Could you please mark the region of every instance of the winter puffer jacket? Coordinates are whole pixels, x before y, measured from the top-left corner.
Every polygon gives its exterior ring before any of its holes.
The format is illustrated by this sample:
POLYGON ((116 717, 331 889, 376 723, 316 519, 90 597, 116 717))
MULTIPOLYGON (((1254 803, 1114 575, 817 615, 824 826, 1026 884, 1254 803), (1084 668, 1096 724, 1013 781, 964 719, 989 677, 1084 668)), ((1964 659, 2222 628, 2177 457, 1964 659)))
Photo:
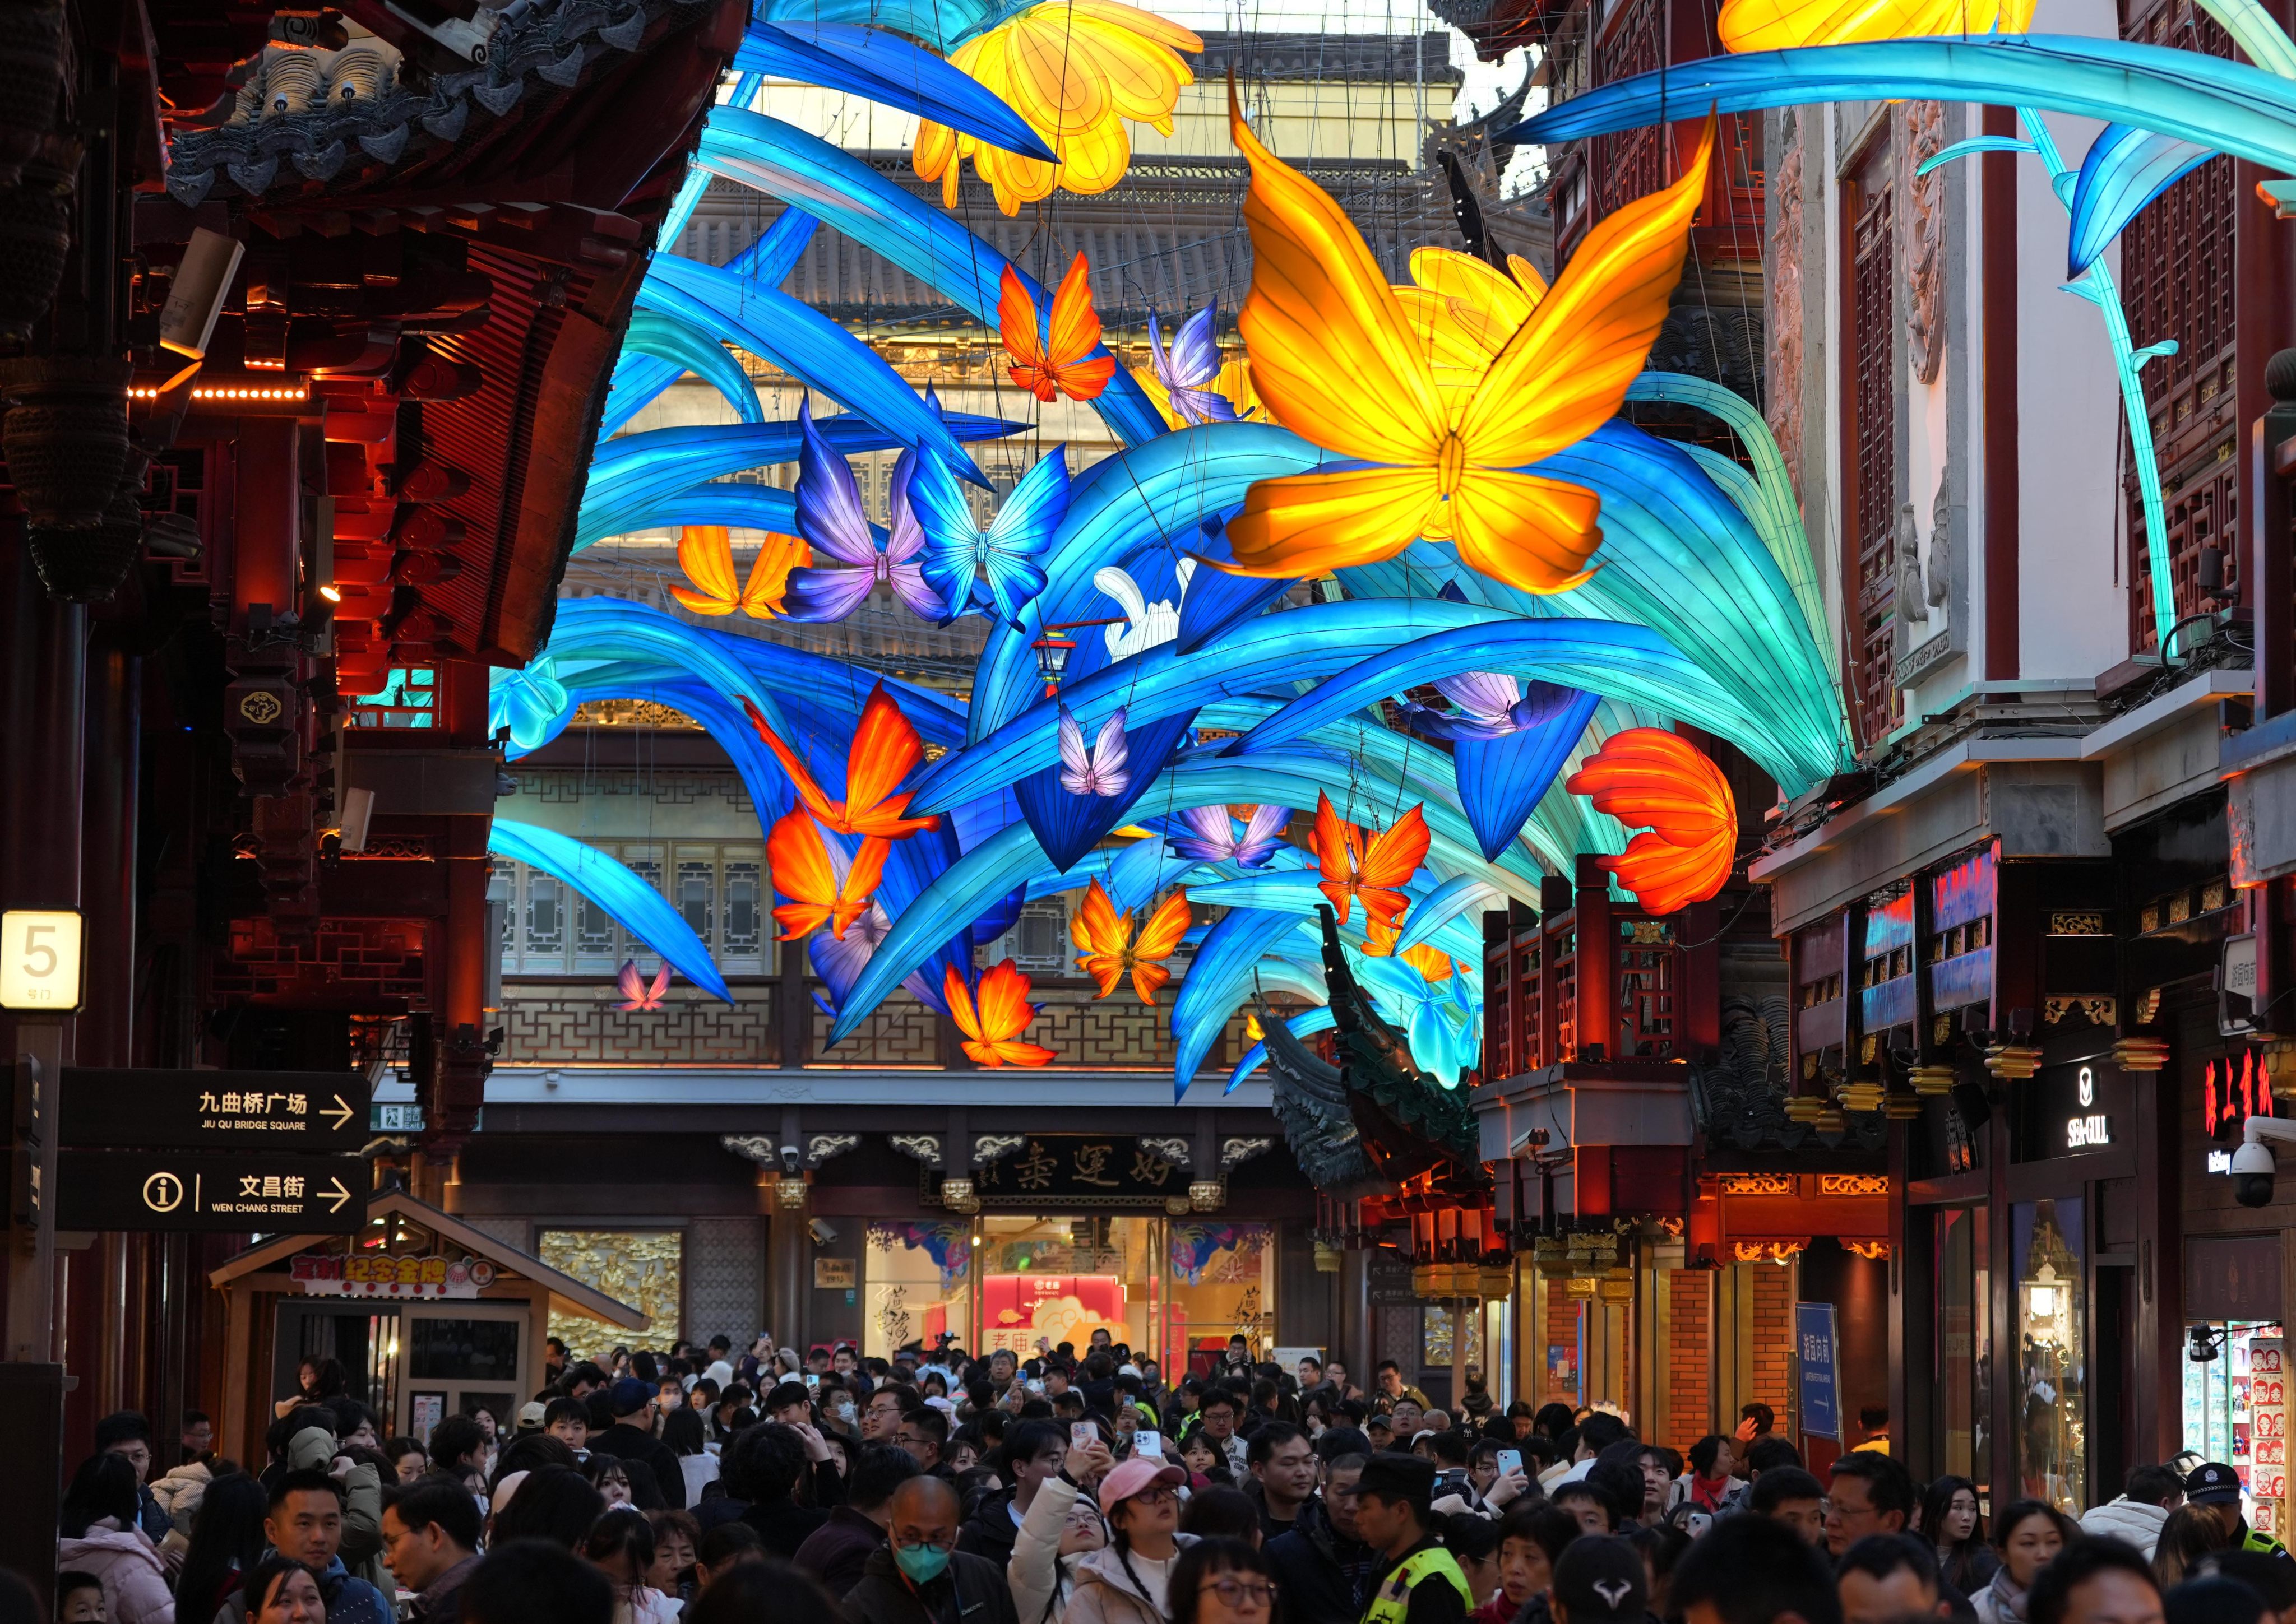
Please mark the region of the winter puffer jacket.
POLYGON ((101 1582, 106 1618, 110 1624, 175 1624, 174 1601, 167 1581, 165 1564, 156 1546, 140 1530, 120 1530, 113 1518, 104 1518, 91 1526, 84 1536, 58 1540, 58 1571, 88 1571, 101 1582))
MULTIPOLYGON (((1165 1624, 1169 1616, 1136 1586, 1116 1548, 1112 1545, 1086 1555, 1076 1566, 1073 1587, 1063 1619, 1063 1624, 1165 1624)), ((1195 1542, 1196 1536, 1181 1533, 1174 1535, 1176 1544, 1183 1549, 1195 1542)), ((1141 1559, 1135 1555, 1131 1560, 1136 1571, 1141 1565, 1141 1559)))
POLYGON ((209 1467, 203 1463, 193 1462, 174 1468, 149 1486, 152 1495, 171 1521, 171 1530, 159 1545, 162 1556, 171 1570, 179 1569, 189 1545, 191 1532, 208 1485, 213 1480, 209 1467))
POLYGON ((1055 1624, 1063 1618, 1075 1584, 1077 1569, 1090 1553, 1062 1559, 1058 1551, 1072 1509, 1081 1493, 1079 1487, 1062 1475, 1043 1481, 1017 1532, 1005 1573, 1020 1624, 1055 1624))
POLYGON ((2104 1536, 2119 1538, 2138 1548, 2149 1561, 2153 1557, 2161 1529, 2169 1514, 2167 1508, 2122 1497, 2085 1511, 2079 1521, 2083 1533, 2092 1538, 2104 1536))

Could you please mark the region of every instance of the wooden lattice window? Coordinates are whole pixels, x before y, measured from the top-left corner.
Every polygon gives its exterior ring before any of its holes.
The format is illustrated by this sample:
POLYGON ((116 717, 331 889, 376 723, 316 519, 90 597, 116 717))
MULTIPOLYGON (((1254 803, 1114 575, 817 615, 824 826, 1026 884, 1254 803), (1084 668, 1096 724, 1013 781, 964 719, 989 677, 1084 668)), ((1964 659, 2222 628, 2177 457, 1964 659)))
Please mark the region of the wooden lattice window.
MULTIPOLYGON (((2234 231, 2237 207, 2233 159, 2220 155, 2181 180, 2135 217, 2120 239, 2120 287, 2132 336, 2139 347, 2173 339, 2177 352, 2148 363, 2143 374, 2162 483, 2174 590, 2179 616, 2198 612, 2197 567, 2204 546, 2222 547, 2226 595, 2238 592, 2239 469, 2236 443, 2234 231)), ((2230 59, 2233 44, 2221 26, 2190 4, 2164 0, 2128 19, 2122 36, 2145 43, 2230 59)), ((2123 455, 2132 646, 2157 649, 2162 629, 2155 624, 2150 589, 2149 540, 2133 461, 2123 455)))
POLYGON ((1674 1000, 1678 967, 1672 923, 1629 917, 1618 920, 1620 934, 1616 993, 1620 1056, 1669 1058, 1676 1053, 1674 1000))
MULTIPOLYGON (((1662 188, 1668 182, 1666 154, 1669 126, 1655 123, 1595 139, 1588 171, 1594 194, 1590 224, 1626 204, 1662 188)), ((1667 46, 1667 9, 1664 0, 1630 0, 1622 12, 1606 22, 1596 49, 1595 83, 1609 84, 1660 69, 1664 64, 1667 46)))
POLYGON ((1895 684, 1894 521, 1897 486, 1895 361, 1898 335, 1894 227, 1894 167, 1887 135, 1879 140, 1844 187, 1842 213, 1848 235, 1843 267, 1844 299, 1843 460, 1846 474, 1845 600, 1853 606, 1848 631, 1860 736, 1869 745, 1887 736, 1896 726, 1899 701, 1895 684))

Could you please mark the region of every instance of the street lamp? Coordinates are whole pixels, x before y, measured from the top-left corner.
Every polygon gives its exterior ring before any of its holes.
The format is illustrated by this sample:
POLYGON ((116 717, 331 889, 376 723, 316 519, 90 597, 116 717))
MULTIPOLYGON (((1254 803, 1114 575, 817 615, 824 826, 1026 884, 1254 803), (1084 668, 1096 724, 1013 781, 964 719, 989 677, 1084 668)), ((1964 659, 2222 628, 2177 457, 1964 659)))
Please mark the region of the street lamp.
POLYGON ((1045 698, 1057 698, 1060 680, 1070 656, 1078 646, 1075 639, 1061 634, 1079 629, 1127 624, 1120 616, 1045 625, 1041 636, 1031 644, 1045 681, 1045 698))

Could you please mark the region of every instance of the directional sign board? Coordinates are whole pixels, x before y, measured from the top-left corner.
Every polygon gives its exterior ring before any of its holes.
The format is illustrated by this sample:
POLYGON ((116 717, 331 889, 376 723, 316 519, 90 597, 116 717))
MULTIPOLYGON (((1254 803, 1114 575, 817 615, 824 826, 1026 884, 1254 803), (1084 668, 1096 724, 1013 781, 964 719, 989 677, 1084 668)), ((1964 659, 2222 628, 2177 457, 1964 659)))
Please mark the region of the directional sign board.
POLYGON ((250 1232, 357 1233, 364 1226, 369 1186, 367 1163, 357 1157, 281 1154, 217 1154, 155 1149, 116 1150, 64 1149, 59 1153, 57 1226, 60 1229, 250 1232))
POLYGON ((359 1073, 66 1068, 62 1076, 58 1143, 65 1148, 110 1148, 126 1145, 246 1151, 264 1155, 357 1149, 366 1144, 371 1088, 366 1075, 359 1073))

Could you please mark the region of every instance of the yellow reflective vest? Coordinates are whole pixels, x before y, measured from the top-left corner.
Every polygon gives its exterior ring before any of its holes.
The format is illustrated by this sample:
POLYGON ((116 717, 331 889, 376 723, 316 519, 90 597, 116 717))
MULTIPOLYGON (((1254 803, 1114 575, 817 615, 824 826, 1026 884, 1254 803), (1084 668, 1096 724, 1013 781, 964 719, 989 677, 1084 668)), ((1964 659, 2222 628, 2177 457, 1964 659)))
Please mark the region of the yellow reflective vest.
POLYGON ((1417 1552, 1402 1563, 1380 1585, 1361 1624, 1405 1624, 1413 1588, 1423 1580, 1437 1577, 1456 1588, 1467 1611, 1472 1612, 1477 1604, 1464 1575, 1448 1549, 1431 1546, 1417 1552))

